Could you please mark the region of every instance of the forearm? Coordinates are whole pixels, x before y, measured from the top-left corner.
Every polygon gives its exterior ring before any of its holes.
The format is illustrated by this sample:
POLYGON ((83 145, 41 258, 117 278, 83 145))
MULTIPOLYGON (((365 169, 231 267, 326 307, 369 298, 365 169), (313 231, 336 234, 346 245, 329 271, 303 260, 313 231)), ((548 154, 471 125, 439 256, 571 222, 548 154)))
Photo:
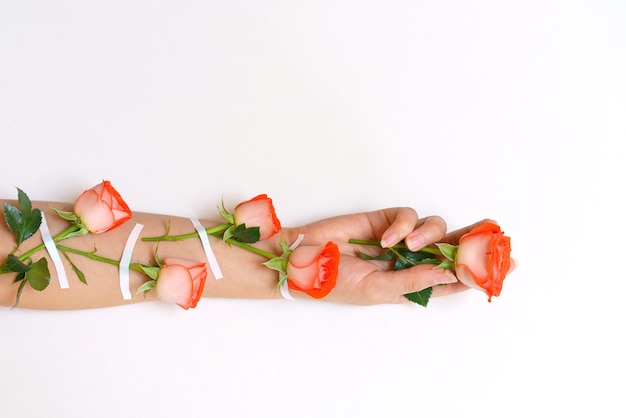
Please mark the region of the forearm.
MULTIPOLYGON (((131 300, 124 300, 120 291, 119 266, 100 262, 75 254, 67 254, 76 267, 84 273, 87 284, 82 283, 74 272, 70 263, 65 257, 61 257, 68 278, 69 288, 61 290, 57 278, 57 274, 46 250, 43 249, 32 255, 32 259, 47 258, 51 276, 51 284, 42 291, 33 290, 30 286, 25 286, 20 298, 19 307, 35 309, 84 309, 119 305, 157 299, 154 291, 136 294, 137 289, 149 278, 139 271, 130 270, 130 282, 131 300)), ((204 262, 206 258, 200 239, 195 237, 177 241, 147 242, 141 238, 160 236, 166 233, 169 224, 169 235, 185 234, 195 231, 189 219, 158 214, 134 213, 132 219, 114 229, 102 234, 88 234, 61 241, 57 244, 86 252, 95 252, 98 256, 120 261, 127 238, 136 223, 144 225, 133 251, 132 262, 155 265, 155 253, 161 258, 174 257, 204 262)), ((211 246, 224 276, 222 280, 216 280, 209 268, 203 294, 209 297, 238 298, 270 298, 281 297, 276 291, 277 273, 261 265, 266 259, 260 256, 224 243, 218 238, 209 236, 211 246)), ((49 202, 33 202, 33 207, 40 208, 45 215, 52 237, 68 228, 69 223, 54 213, 50 208, 67 211, 72 211, 72 204, 49 202)), ((0 306, 14 306, 18 285, 14 283, 15 273, 0 274, 0 306)), ((4 263, 8 254, 15 248, 15 237, 3 222, 0 226, 0 264, 4 263)), ((41 231, 24 241, 15 255, 23 254, 42 243, 41 231)), ((280 254, 278 236, 254 245, 271 253, 280 254)), ((219 225, 219 221, 202 220, 203 227, 219 225)), ((290 233, 286 229, 282 235, 290 233)))
POLYGON ((283 228, 276 218, 271 200, 264 194, 236 206, 233 214, 223 208, 220 221, 201 221, 204 228, 218 227, 224 237, 215 228, 208 238, 223 277, 215 278, 209 259, 190 219, 158 214, 134 213, 118 198, 117 206, 107 201, 116 193, 106 181, 82 194, 74 204, 36 202, 32 205, 44 213, 52 236, 57 237, 56 248, 61 251, 60 263, 67 274, 69 287, 62 288, 57 271, 42 243, 39 214, 21 194, 20 211, 12 201, 5 216, 7 223, 0 224, 0 306, 14 306, 19 299, 19 307, 35 309, 82 309, 120 305, 157 299, 176 304, 186 309, 195 307, 201 296, 227 298, 279 298, 289 289, 295 298, 310 298, 354 304, 403 303, 410 297, 424 306, 430 297, 450 294, 476 285, 490 297, 499 295, 502 281, 515 265, 510 258, 510 240, 493 222, 477 223, 445 236, 445 222, 437 216, 420 218, 412 208, 391 208, 365 213, 341 215, 296 228, 283 228), (144 226, 132 250, 128 283, 119 262, 128 257, 127 242, 137 223, 144 226), (481 272, 498 272, 497 281, 487 276, 478 285, 468 265, 481 272), (462 252, 464 280, 460 284, 454 273, 462 252), (461 251, 461 241, 468 236, 480 244, 461 251), (86 234, 58 240, 59 235, 69 230, 86 234), (446 254, 437 250, 439 242, 451 244, 446 254), (246 250, 237 247, 251 241, 256 242, 246 250), (17 245, 18 238, 34 234, 17 245), (262 263, 278 256, 268 267, 262 263), (166 235, 168 239, 145 240, 166 235), (182 239, 170 240, 178 235, 187 235, 182 239), (415 253, 402 255, 407 249, 415 253))

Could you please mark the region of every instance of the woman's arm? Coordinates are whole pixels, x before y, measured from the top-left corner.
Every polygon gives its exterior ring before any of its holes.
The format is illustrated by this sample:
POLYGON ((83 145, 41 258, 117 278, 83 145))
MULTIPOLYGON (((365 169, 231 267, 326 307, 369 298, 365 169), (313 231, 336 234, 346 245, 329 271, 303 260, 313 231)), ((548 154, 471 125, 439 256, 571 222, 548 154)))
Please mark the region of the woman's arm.
MULTIPOLYGON (((434 297, 466 289, 452 274, 424 265, 401 271, 392 271, 389 262, 374 262, 361 259, 356 251, 375 253, 381 249, 348 244, 350 238, 382 240, 388 247, 404 239, 413 250, 445 239, 445 223, 438 217, 419 219, 416 212, 409 208, 393 208, 373 212, 339 216, 296 228, 283 228, 280 234, 254 244, 258 248, 277 255, 281 254, 280 238, 291 244, 300 233, 304 238, 301 245, 322 245, 328 241, 337 242, 341 256, 337 285, 323 300, 354 304, 400 303, 407 300, 401 295, 436 285, 447 283, 451 285, 434 287, 434 297)), ((68 260, 61 256, 68 278, 70 288, 60 289, 52 263, 48 260, 51 276, 51 284, 41 292, 25 286, 20 298, 19 307, 35 309, 80 309, 113 306, 157 299, 155 292, 135 293, 148 279, 144 274, 131 270, 130 279, 131 300, 124 300, 120 292, 118 267, 88 259, 76 254, 68 254, 73 263, 84 273, 87 284, 81 283, 68 260)), ((136 223, 144 225, 133 251, 132 263, 155 264, 155 254, 162 258, 174 257, 206 262, 206 257, 200 240, 196 237, 173 242, 145 242, 141 238, 165 235, 169 223, 169 235, 184 234, 195 231, 189 219, 158 214, 134 213, 131 219, 120 226, 103 234, 88 234, 58 242, 63 245, 86 252, 96 251, 96 255, 120 261, 127 238, 136 223)), ((266 258, 225 243, 220 238, 208 237, 224 277, 216 281, 210 270, 202 296, 225 298, 281 298, 276 288, 278 273, 262 265, 266 258)), ((51 202, 33 202, 33 207, 43 210, 52 236, 64 231, 69 224, 50 209, 73 211, 72 204, 51 202)), ((0 274, 0 306, 14 306, 18 286, 14 281, 15 273, 0 274)), ((3 221, 0 225, 0 263, 4 263, 8 254, 15 249, 15 237, 3 221)), ((42 243, 41 232, 37 231, 32 237, 24 241, 15 255, 19 256, 42 243)), ((49 256, 45 249, 33 254, 33 260, 49 256)), ((203 227, 219 225, 220 221, 202 220, 203 227)), ((291 292, 295 298, 310 298, 300 292, 291 292)), ((455 238, 459 236, 458 232, 449 236, 455 238)))

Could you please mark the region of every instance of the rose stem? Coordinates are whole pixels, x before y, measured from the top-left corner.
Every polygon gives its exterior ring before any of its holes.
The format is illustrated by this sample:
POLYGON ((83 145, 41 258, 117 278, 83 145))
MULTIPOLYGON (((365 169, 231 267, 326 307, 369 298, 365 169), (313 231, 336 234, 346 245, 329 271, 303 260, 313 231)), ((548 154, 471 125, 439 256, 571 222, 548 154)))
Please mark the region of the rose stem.
MULTIPOLYGON (((63 239, 72 233, 77 231, 81 228, 75 225, 72 225, 64 231, 53 238, 53 242, 57 242, 63 239)), ((27 259, 32 255, 46 247, 43 243, 22 254, 18 259, 22 262, 27 259)))
MULTIPOLYGON (((167 234, 162 236, 156 237, 146 237, 142 238, 142 241, 177 241, 195 237, 199 236, 197 231, 192 233, 177 235, 169 235, 167 234)), ((229 228, 232 224, 224 224, 215 227, 206 229, 206 233, 210 235, 214 235, 229 228)))
MULTIPOLYGON (((366 245, 377 246, 382 248, 380 242, 375 240, 350 239, 349 238, 349 243, 353 244, 366 245)), ((424 247, 416 252, 424 252, 429 254, 441 256, 442 255, 441 251, 436 248, 430 247, 424 247)), ((395 249, 393 250, 402 249, 408 249, 405 243, 399 243, 390 248, 390 250, 395 249)), ((396 253, 395 251, 392 252, 396 253)))
MULTIPOLYGON (((95 254, 75 249, 61 245, 57 245, 57 248, 62 251, 77 254, 88 258, 97 261, 113 265, 119 266, 120 262, 119 261, 99 256, 95 254)), ((135 263, 132 263, 128 266, 132 269, 139 272, 144 272, 140 265, 135 263)))

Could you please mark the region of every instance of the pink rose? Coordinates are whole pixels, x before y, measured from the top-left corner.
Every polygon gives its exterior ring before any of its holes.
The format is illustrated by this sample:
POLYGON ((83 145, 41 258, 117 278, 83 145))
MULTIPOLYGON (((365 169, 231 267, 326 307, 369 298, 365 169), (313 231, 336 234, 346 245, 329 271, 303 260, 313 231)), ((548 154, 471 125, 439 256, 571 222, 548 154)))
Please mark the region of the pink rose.
POLYGON ((328 242, 325 246, 302 246, 298 247, 289 255, 287 267, 287 282, 290 289, 303 292, 314 298, 324 298, 335 286, 338 272, 340 257, 339 249, 336 244, 332 242, 328 242))
POLYGON ((498 225, 491 223, 483 223, 460 238, 455 263, 456 277, 465 285, 485 292, 491 301, 492 296, 499 296, 504 279, 511 269, 512 265, 510 254, 511 250, 510 237, 505 236, 498 225))
POLYGON ((241 203, 235 207, 234 214, 235 226, 245 224, 246 228, 259 227, 260 237, 260 241, 269 238, 280 231, 281 225, 277 217, 271 200, 265 193, 250 200, 241 203))
POLYGON ((92 233, 97 234, 105 232, 114 228, 120 225, 132 217, 131 211, 120 195, 111 185, 109 181, 103 181, 103 182, 88 190, 82 193, 76 201, 74 205, 74 212, 80 219, 83 225, 92 233))
POLYGON ((202 295, 203 290, 207 276, 207 270, 206 263, 199 263, 187 260, 175 258, 162 259, 162 265, 156 283, 155 290, 157 295, 160 300, 171 303, 175 303, 184 309, 195 308, 202 295))

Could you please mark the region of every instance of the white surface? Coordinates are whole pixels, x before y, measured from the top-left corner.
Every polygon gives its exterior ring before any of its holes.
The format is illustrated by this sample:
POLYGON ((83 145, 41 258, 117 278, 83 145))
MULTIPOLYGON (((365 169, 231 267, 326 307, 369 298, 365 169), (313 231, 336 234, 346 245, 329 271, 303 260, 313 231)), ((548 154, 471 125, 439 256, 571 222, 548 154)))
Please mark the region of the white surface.
POLYGON ((217 416, 222 417, 422 416, 427 417, 507 417, 588 415, 625 416, 620 383, 624 375, 623 319, 624 153, 618 145, 626 136, 626 7, 622 1, 431 2, 319 1, 309 5, 291 1, 103 2, 1 1, 0 6, 0 136, 3 165, 0 196, 14 199, 16 185, 37 200, 73 201, 79 192, 104 178, 111 180, 134 210, 216 218, 222 196, 227 206, 262 192, 272 196, 284 225, 294 225, 330 215, 400 205, 412 205, 424 215, 443 214, 452 229, 485 217, 496 218, 513 240, 514 254, 521 264, 491 305, 478 291, 435 300, 427 310, 414 306, 357 307, 285 301, 203 300, 193 312, 160 303, 78 312, 46 312, 0 309, 0 416, 7 417, 217 416))

